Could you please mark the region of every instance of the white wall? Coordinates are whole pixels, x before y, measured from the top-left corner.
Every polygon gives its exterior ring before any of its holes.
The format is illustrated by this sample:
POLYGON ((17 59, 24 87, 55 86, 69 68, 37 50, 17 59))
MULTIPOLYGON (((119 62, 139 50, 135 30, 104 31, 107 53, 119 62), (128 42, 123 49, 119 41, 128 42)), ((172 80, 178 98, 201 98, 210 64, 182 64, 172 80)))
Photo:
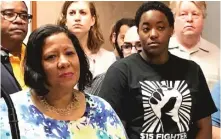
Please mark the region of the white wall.
POLYGON ((220 2, 218 1, 209 1, 205 2, 207 3, 207 16, 204 24, 204 28, 202 36, 209 41, 215 44, 219 47, 220 47, 220 2))

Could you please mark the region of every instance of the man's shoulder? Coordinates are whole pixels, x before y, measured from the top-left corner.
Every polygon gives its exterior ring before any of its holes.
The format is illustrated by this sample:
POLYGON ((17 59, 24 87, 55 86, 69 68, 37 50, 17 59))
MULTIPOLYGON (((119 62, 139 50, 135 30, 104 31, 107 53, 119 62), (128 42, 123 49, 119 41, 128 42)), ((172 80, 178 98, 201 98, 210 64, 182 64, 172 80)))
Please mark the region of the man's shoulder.
POLYGON ((187 62, 187 63, 191 61, 192 60, 189 60, 179 57, 176 55, 170 53, 170 57, 173 61, 186 62, 187 62))
POLYGON ((168 48, 170 49, 178 47, 180 44, 178 42, 176 37, 174 36, 173 35, 170 39, 168 48))
POLYGON ((210 52, 215 53, 219 52, 220 48, 219 50, 219 47, 211 42, 210 42, 207 40, 203 38, 201 38, 200 48, 201 48, 210 52))
POLYGON ((170 54, 172 61, 175 61, 173 62, 179 65, 185 66, 189 65, 190 66, 194 66, 198 67, 199 65, 195 62, 194 61, 185 59, 177 56, 173 54, 170 54))
MULTIPOLYGON (((211 42, 210 42, 207 40, 201 37, 200 40, 200 46, 199 47, 207 51, 211 51, 211 50, 215 52, 215 51, 219 51, 219 47, 216 46, 218 45, 216 45, 211 42)), ((179 44, 178 40, 177 42, 177 37, 173 36, 170 38, 168 49, 169 48, 170 49, 175 48, 180 46, 182 44, 179 44)))
POLYGON ((131 65, 133 65, 139 62, 140 58, 139 60, 139 54, 135 53, 137 54, 133 54, 127 57, 120 59, 113 64, 113 66, 118 67, 126 66, 127 67, 131 65))
POLYGON ((139 57, 140 54, 138 53, 133 53, 135 54, 131 54, 131 55, 121 59, 120 61, 123 63, 131 63, 132 62, 141 60, 139 57))

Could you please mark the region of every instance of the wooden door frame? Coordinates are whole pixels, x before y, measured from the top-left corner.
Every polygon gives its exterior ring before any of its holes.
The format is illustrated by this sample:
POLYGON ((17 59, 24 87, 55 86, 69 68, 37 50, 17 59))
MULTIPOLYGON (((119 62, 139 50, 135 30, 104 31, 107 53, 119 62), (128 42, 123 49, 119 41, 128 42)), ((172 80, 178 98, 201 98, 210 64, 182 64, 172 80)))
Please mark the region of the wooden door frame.
POLYGON ((31 24, 31 31, 35 30, 37 27, 37 1, 31 1, 31 11, 33 16, 31 24))

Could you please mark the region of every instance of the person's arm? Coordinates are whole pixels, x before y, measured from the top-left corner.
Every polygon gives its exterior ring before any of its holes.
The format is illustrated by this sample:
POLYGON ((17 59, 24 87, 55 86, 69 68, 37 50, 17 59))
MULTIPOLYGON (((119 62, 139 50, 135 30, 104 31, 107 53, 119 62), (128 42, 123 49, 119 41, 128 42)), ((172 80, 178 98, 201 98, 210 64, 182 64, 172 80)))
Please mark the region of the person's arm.
POLYGON ((0 120, 0 139, 6 139, 13 138, 10 136, 12 136, 11 134, 9 121, 8 114, 8 108, 6 104, 4 99, 2 98, 0 98, 0 115, 1 113, 0 120))
POLYGON ((209 117, 206 117, 197 121, 197 125, 199 129, 199 131, 198 131, 196 139, 210 139, 212 138, 212 134, 211 121, 211 116, 207 116, 209 117))
POLYGON ((214 103, 205 78, 201 68, 198 65, 198 90, 196 96, 195 113, 197 114, 193 117, 196 122, 198 129, 198 131, 196 135, 196 139, 212 139, 212 127, 211 114, 212 114, 217 111, 216 107, 214 103))
POLYGON ((123 120, 124 120, 123 115, 125 115, 124 111, 125 109, 122 104, 123 103, 123 99, 125 99, 125 98, 124 94, 127 92, 126 89, 128 85, 127 84, 127 79, 126 74, 121 70, 126 68, 120 63, 114 63, 108 70, 106 74, 102 84, 101 89, 98 95, 99 96, 105 99, 112 107, 116 112, 122 121, 123 120))
POLYGON ((111 119, 110 122, 111 120, 111 124, 108 125, 108 127, 111 126, 113 127, 108 129, 111 129, 112 137, 115 138, 125 139, 129 139, 127 135, 126 131, 123 124, 122 123, 122 122, 116 113, 110 105, 109 103, 104 100, 103 99, 105 106, 105 110, 102 112, 106 112, 105 116, 106 115, 110 117, 107 119, 111 119))
POLYGON ((212 126, 212 139, 220 139, 220 128, 215 126, 212 126))
POLYGON ((91 87, 89 87, 87 91, 88 91, 88 93, 98 96, 99 96, 99 94, 103 80, 105 76, 105 73, 101 73, 103 74, 98 75, 94 78, 92 82, 91 87))
POLYGON ((212 114, 212 139, 220 139, 220 80, 215 86, 212 91, 212 93, 211 91, 212 97, 216 106, 218 110, 218 111, 212 114))

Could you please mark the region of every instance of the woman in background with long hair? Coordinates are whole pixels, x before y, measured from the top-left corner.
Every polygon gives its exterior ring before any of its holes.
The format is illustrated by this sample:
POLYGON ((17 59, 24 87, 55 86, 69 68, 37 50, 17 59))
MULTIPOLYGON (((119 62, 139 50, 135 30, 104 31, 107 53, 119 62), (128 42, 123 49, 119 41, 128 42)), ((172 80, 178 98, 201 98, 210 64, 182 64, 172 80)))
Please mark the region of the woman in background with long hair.
POLYGON ((100 29, 97 12, 95 6, 96 5, 92 2, 78 1, 65 1, 63 5, 61 12, 60 17, 58 21, 58 25, 65 26, 75 35, 76 35, 80 42, 82 48, 87 56, 89 60, 90 66, 90 71, 92 72, 93 76, 94 77, 95 77, 100 74, 105 73, 106 71, 112 63, 116 61, 115 54, 100 47, 104 43, 104 39, 100 29))

